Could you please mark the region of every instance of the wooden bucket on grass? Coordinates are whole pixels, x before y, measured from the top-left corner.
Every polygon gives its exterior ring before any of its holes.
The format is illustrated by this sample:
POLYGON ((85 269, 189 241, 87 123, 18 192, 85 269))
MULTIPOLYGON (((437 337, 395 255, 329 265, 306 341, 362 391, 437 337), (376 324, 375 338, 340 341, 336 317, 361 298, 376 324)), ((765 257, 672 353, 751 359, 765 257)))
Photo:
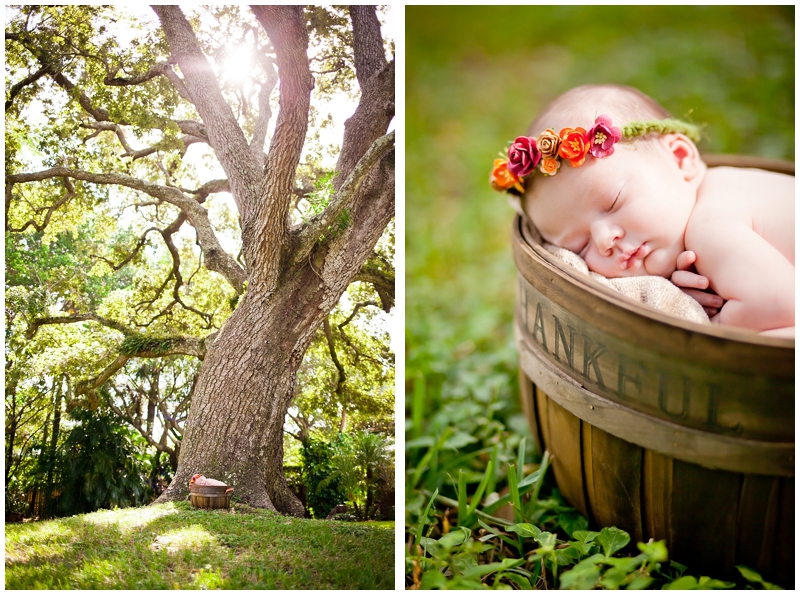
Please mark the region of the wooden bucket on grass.
MULTIPOLYGON (((569 267, 543 249, 528 221, 518 216, 513 226, 513 249, 518 272, 518 295, 515 316, 515 335, 520 357, 522 405, 540 449, 551 451, 557 486, 568 501, 588 518, 592 527, 615 526, 630 532, 633 542, 665 539, 671 558, 697 572, 720 578, 737 578, 736 563, 755 569, 767 580, 788 588, 794 588, 794 340, 761 337, 743 329, 695 324, 670 317, 627 298, 569 267)), ((705 158, 709 165, 751 166, 794 174, 792 163, 722 156, 705 158)))
POLYGON ((195 508, 214 509, 225 509, 230 508, 231 492, 226 492, 231 486, 209 486, 189 485, 190 495, 190 502, 195 508))

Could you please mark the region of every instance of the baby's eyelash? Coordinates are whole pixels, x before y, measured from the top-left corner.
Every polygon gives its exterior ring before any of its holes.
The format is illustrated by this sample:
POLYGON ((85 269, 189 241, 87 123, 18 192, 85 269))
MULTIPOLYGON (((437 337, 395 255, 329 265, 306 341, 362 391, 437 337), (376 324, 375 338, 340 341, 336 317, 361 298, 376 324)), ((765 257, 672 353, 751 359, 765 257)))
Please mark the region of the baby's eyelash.
POLYGON ((606 211, 610 213, 613 209, 618 200, 619 196, 618 194, 617 196, 614 200, 608 210, 606 211))

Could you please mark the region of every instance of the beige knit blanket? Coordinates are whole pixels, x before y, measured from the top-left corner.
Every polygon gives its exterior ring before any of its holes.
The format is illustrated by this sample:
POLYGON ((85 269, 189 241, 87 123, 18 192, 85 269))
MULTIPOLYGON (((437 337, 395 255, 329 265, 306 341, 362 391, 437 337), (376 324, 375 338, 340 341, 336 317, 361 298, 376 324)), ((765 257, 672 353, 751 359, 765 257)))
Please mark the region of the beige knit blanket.
POLYGON ((583 259, 577 254, 566 249, 544 242, 543 247, 549 252, 573 268, 587 274, 593 279, 614 289, 625 296, 668 314, 693 322, 709 324, 709 319, 702 307, 699 303, 665 278, 657 276, 640 276, 616 278, 607 278, 597 273, 589 271, 588 267, 583 259))

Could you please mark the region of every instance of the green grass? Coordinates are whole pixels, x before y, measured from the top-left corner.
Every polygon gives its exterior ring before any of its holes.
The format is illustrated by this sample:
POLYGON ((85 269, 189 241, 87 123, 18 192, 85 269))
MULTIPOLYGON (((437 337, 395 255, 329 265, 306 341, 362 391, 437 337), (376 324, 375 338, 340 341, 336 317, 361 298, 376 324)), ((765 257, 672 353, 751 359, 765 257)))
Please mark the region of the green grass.
POLYGON ((352 523, 289 518, 270 512, 233 506, 233 511, 206 511, 191 508, 188 501, 140 508, 98 512, 61 519, 31 523, 5 525, 6 550, 5 589, 348 589, 392 589, 394 585, 394 523, 352 523))

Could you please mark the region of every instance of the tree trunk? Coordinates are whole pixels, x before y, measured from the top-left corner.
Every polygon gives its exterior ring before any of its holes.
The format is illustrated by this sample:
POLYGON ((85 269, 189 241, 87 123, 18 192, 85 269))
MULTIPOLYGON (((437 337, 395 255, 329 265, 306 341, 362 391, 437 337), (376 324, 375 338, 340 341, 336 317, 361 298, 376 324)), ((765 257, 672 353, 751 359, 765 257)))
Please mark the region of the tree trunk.
POLYGON ((320 288, 319 280, 307 266, 283 290, 267 295, 254 282, 209 349, 202 365, 181 447, 178 469, 171 484, 158 501, 181 499, 188 493, 188 481, 196 472, 235 486, 234 495, 252 505, 299 516, 304 514, 303 506, 289 488, 283 474, 283 430, 285 416, 294 394, 295 375, 307 347, 324 314, 318 307, 320 288))
POLYGON ((63 391, 57 389, 55 397, 53 427, 48 453, 48 461, 49 463, 45 488, 44 497, 43 512, 50 514, 51 503, 53 487, 53 464, 56 457, 58 440, 60 432, 60 427, 63 391))

